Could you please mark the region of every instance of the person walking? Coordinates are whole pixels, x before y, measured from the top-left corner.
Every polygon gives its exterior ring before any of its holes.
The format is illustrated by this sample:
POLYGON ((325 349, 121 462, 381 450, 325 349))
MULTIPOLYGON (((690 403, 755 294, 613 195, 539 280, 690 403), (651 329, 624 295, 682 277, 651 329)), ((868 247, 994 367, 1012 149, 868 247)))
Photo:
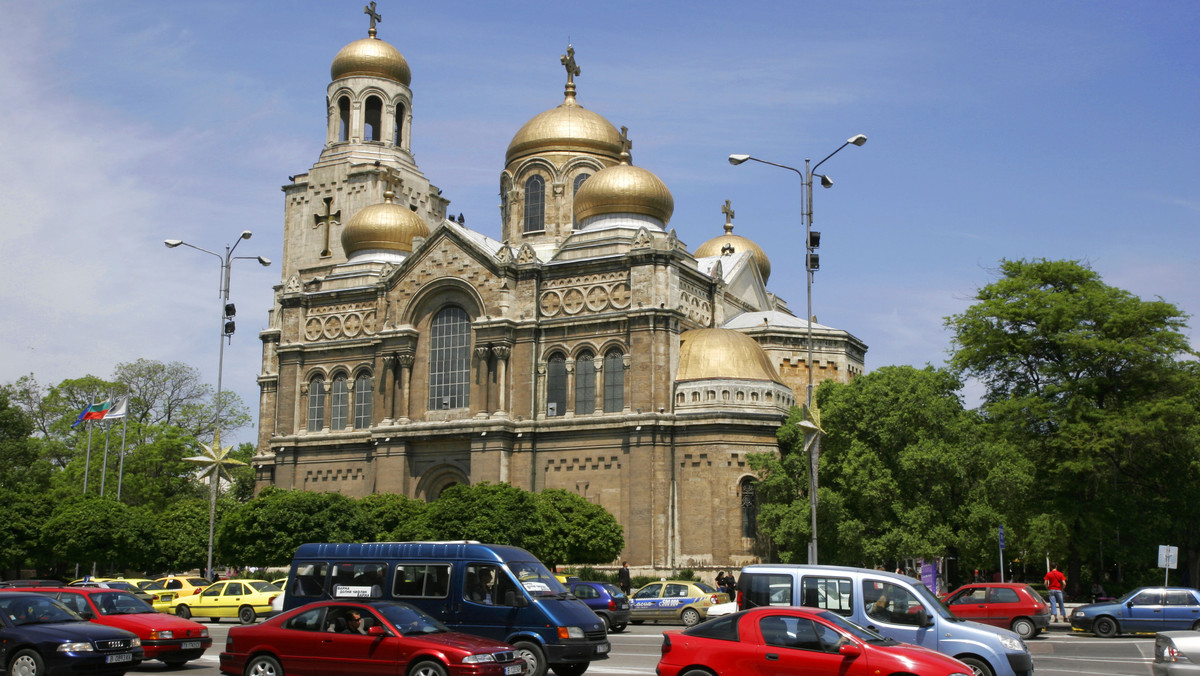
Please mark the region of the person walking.
POLYGON ((627 597, 631 592, 631 578, 627 560, 623 565, 618 574, 618 585, 627 597))
POLYGON ((1065 612, 1063 602, 1063 590, 1066 579, 1064 574, 1059 571, 1056 563, 1051 565, 1051 570, 1045 575, 1044 580, 1048 590, 1049 596, 1049 603, 1053 621, 1059 621, 1059 617, 1066 622, 1065 612), (1058 611, 1055 615, 1055 604, 1056 600, 1058 611))

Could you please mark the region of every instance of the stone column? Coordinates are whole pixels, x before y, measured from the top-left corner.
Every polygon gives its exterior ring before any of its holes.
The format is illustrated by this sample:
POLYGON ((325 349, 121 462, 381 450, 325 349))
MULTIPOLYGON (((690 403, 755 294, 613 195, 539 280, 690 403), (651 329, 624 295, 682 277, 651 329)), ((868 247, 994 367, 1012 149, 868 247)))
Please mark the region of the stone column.
POLYGON ((331 431, 332 400, 332 380, 327 379, 324 381, 323 410, 322 431, 331 431))
POLYGON ((507 345, 498 345, 491 348, 492 353, 496 359, 497 410, 495 414, 499 417, 509 418, 509 413, 507 410, 507 365, 511 352, 511 346, 507 345))
POLYGON ((415 355, 411 352, 402 352, 397 357, 401 370, 400 380, 401 404, 401 408, 399 414, 396 418, 396 422, 409 422, 411 373, 415 359, 415 355))
POLYGON ((477 417, 487 417, 490 412, 489 389, 490 391, 490 368, 489 359, 491 352, 490 346, 476 346, 474 351, 477 363, 476 370, 476 381, 479 385, 480 402, 479 403, 477 417))
POLYGON ((605 390, 606 384, 604 376, 604 359, 602 355, 596 354, 593 360, 593 365, 596 376, 593 381, 594 399, 594 405, 593 412, 601 414, 605 412, 604 404, 605 390))
POLYGON ((395 395, 395 368, 397 361, 397 355, 392 353, 382 356, 382 362, 383 366, 378 390, 381 394, 380 408, 385 418, 381 421, 382 426, 393 424, 395 413, 394 409, 395 395))
POLYGON ((564 365, 566 377, 566 389, 564 406, 566 410, 562 413, 566 417, 574 417, 576 408, 575 395, 575 383, 576 377, 575 360, 571 358, 567 358, 564 365))

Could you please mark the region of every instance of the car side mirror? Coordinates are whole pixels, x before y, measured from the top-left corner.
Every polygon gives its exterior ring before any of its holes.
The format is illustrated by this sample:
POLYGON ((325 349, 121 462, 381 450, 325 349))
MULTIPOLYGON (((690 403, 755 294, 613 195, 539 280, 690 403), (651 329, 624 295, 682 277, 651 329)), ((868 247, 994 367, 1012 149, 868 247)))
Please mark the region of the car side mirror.
POLYGON ((853 658, 860 656, 862 652, 860 647, 855 644, 843 644, 838 649, 838 653, 844 657, 853 658))
POLYGON ((914 623, 919 627, 926 627, 934 625, 930 615, 925 608, 921 607, 914 611, 914 623))
POLYGON ((383 636, 388 635, 386 631, 382 626, 378 625, 371 625, 367 630, 367 634, 371 636, 383 636))
POLYGON ((524 595, 518 595, 515 591, 505 591, 504 599, 505 605, 519 608, 528 606, 529 602, 524 595))
POLYGON ((1127 608, 1133 608, 1134 606, 1134 602, 1131 600, 1125 603, 1127 608))
POLYGON ((83 619, 88 620, 93 620, 96 616, 91 610, 85 610, 78 613, 83 619))

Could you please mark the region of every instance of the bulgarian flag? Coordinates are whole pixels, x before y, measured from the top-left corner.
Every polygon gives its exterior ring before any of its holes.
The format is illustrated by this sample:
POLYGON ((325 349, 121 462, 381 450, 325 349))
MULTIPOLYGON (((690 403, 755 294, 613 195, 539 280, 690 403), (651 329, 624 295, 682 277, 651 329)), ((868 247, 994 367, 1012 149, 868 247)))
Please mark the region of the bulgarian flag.
POLYGON ((76 426, 81 422, 88 420, 101 420, 113 408, 114 402, 111 400, 107 400, 99 404, 93 404, 83 409, 72 427, 76 426))

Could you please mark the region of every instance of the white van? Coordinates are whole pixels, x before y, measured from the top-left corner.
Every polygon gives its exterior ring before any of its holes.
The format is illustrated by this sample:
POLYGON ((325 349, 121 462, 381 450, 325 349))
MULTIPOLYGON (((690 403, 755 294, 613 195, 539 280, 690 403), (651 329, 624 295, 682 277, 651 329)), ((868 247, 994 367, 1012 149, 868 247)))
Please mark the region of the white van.
POLYGON ((892 639, 928 648, 956 658, 970 666, 976 676, 1032 676, 1034 670, 1032 657, 1021 638, 1008 630, 959 619, 949 612, 919 580, 893 573, 852 567, 788 564, 754 564, 743 568, 737 584, 739 610, 768 605, 800 605, 826 609, 892 639))

